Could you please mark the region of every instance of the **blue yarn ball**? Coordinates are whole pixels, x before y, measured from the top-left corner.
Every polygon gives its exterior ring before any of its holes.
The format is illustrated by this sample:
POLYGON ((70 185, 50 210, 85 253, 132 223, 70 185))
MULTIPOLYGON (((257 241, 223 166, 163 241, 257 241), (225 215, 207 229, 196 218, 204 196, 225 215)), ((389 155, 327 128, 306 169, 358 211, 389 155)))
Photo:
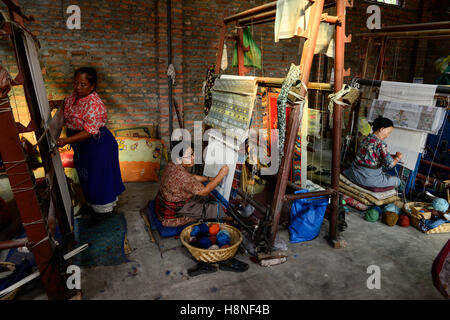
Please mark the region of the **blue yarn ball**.
POLYGON ((198 240, 200 244, 201 248, 206 249, 208 249, 212 244, 208 237, 203 237, 198 240))
POLYGON ((397 214, 400 214, 400 208, 399 208, 393 203, 391 203, 387 205, 384 208, 384 212, 393 212, 397 214))
POLYGON ((197 226, 199 226, 200 233, 205 236, 209 234, 209 228, 207 224, 205 223, 203 223, 197 226))
POLYGON ((195 226, 194 226, 190 233, 191 237, 197 237, 199 235, 200 231, 200 227, 197 225, 195 226))
POLYGON ((216 236, 217 245, 220 247, 221 247, 224 245, 231 245, 231 238, 230 233, 226 230, 221 230, 216 236))
POLYGON ((449 206, 449 205, 448 201, 442 198, 435 198, 434 200, 433 198, 432 204, 433 208, 438 211, 442 212, 446 212, 448 210, 449 206))

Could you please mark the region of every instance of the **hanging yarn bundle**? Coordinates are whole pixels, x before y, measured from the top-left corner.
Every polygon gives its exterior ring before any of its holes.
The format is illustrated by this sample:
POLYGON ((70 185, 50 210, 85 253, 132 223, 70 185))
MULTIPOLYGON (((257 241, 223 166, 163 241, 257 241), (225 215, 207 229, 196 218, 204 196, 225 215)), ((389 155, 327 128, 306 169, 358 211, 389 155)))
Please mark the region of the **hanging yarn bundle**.
POLYGON ((449 205, 448 201, 442 198, 436 198, 432 200, 432 205, 434 209, 440 212, 445 212, 448 210, 449 206, 449 205))

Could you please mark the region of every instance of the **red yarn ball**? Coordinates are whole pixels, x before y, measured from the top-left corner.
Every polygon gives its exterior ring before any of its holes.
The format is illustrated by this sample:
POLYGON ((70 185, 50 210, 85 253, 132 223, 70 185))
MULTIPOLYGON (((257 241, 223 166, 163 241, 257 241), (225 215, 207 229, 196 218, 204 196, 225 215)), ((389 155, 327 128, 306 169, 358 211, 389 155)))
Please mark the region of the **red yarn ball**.
POLYGON ((216 236, 210 236, 209 239, 210 240, 212 244, 216 244, 217 240, 216 241, 216 236))
POLYGON ((220 227, 219 224, 211 224, 209 228, 209 234, 212 236, 218 235, 216 234, 220 231, 220 227))
POLYGON ((231 246, 228 244, 226 244, 222 246, 221 249, 227 248, 231 246))
POLYGON ((410 218, 406 215, 401 215, 399 219, 398 224, 403 227, 407 227, 410 226, 410 218))

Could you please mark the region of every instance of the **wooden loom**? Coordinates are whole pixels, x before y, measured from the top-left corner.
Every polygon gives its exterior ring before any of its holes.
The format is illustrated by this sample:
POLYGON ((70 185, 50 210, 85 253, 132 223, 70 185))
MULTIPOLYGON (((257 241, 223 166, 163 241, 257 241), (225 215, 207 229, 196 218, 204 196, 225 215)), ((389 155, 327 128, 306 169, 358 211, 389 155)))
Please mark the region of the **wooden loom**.
POLYGON ((12 44, 19 72, 15 80, 11 82, 12 86, 23 85, 26 100, 31 119, 27 127, 15 122, 10 103, 7 97, 0 100, 0 151, 26 234, 27 238, 18 240, 7 241, 0 243, 0 250, 26 246, 32 252, 37 264, 39 271, 32 274, 36 277, 40 274, 44 286, 49 299, 62 299, 67 298, 65 282, 61 274, 63 264, 63 255, 71 250, 73 243, 73 236, 70 218, 71 202, 68 209, 64 199, 71 198, 64 190, 68 191, 67 182, 56 178, 57 172, 63 170, 62 166, 53 160, 59 158, 58 152, 51 144, 51 138, 47 130, 48 120, 43 118, 41 107, 43 102, 39 100, 38 90, 35 86, 33 74, 38 66, 30 64, 27 55, 27 46, 24 36, 35 37, 24 27, 24 21, 34 21, 32 17, 25 16, 18 5, 18 1, 8 0, 2 0, 8 9, 9 17, 5 17, 0 14, 0 38, 6 37, 12 44), (27 132, 34 132, 39 142, 39 149, 47 179, 49 194, 56 217, 52 217, 51 208, 46 209, 42 208, 39 202, 33 174, 27 163, 27 156, 22 149, 19 134, 27 132), (63 243, 56 244, 52 236, 52 228, 49 224, 56 218, 63 238, 63 243))
MULTIPOLYGON (((286 194, 286 189, 288 185, 293 188, 297 188, 288 179, 291 169, 295 141, 299 126, 299 117, 302 106, 296 105, 290 113, 286 134, 285 150, 278 173, 276 187, 271 206, 266 206, 254 200, 241 189, 237 192, 250 203, 261 211, 265 213, 265 217, 259 222, 254 241, 256 245, 265 242, 263 246, 267 254, 271 252, 275 241, 283 203, 291 200, 324 196, 331 196, 331 212, 328 239, 334 248, 344 247, 347 243, 339 237, 337 220, 339 208, 339 184, 342 108, 340 104, 334 103, 333 116, 333 137, 331 177, 331 188, 322 191, 299 194, 286 194)), ((300 96, 306 97, 307 89, 320 90, 331 90, 331 85, 327 83, 310 83, 309 79, 320 23, 324 22, 336 25, 335 40, 335 65, 334 92, 338 93, 342 89, 344 76, 350 76, 350 70, 344 70, 344 51, 345 43, 351 42, 351 36, 346 37, 345 32, 346 7, 353 7, 353 1, 341 0, 332 1, 318 0, 309 0, 312 4, 307 30, 300 36, 305 39, 300 62, 301 74, 300 81, 305 85, 301 87, 300 96), (336 5, 337 16, 330 16, 323 12, 324 6, 330 7, 336 5)), ((235 22, 237 29, 237 37, 236 35, 238 58, 238 75, 244 75, 248 71, 244 65, 243 27, 249 25, 269 23, 275 20, 277 2, 275 1, 229 16, 225 16, 219 24, 221 28, 215 70, 217 76, 219 73, 227 27, 230 23, 235 22)), ((270 78, 256 77, 259 86, 280 86, 285 78, 270 78)), ((232 215, 236 218, 237 214, 231 210, 232 215)))

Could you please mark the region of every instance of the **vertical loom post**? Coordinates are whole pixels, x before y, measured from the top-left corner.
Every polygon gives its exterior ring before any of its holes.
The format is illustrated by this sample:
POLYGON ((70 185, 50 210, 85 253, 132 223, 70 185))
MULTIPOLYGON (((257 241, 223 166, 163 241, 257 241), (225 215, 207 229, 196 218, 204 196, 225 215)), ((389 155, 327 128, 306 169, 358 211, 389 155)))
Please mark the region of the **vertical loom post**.
MULTIPOLYGON (((336 191, 331 198, 331 213, 329 231, 329 240, 333 242, 337 240, 337 216, 339 208, 339 192, 340 158, 341 136, 342 110, 341 106, 335 103, 333 110, 333 134, 332 157, 332 174, 331 179, 332 189, 336 191)), ((336 0, 336 8, 338 16, 342 17, 341 23, 336 25, 335 63, 334 84, 334 93, 338 92, 343 88, 344 68, 345 36, 345 28, 346 0, 336 0)))
MULTIPOLYGON (((281 165, 278 174, 276 187, 270 213, 271 215, 270 242, 269 247, 265 250, 270 251, 273 246, 278 228, 279 221, 289 175, 291 170, 294 146, 298 131, 299 125, 299 117, 302 106, 297 104, 294 108, 290 115, 286 134, 285 153, 281 160, 281 165)), ((302 81, 306 88, 308 85, 309 79, 320 23, 322 13, 324 4, 324 0, 316 0, 312 5, 307 29, 308 35, 303 47, 301 60, 300 64, 302 81)), ((300 93, 304 98, 307 94, 306 89, 302 86, 300 93)))

